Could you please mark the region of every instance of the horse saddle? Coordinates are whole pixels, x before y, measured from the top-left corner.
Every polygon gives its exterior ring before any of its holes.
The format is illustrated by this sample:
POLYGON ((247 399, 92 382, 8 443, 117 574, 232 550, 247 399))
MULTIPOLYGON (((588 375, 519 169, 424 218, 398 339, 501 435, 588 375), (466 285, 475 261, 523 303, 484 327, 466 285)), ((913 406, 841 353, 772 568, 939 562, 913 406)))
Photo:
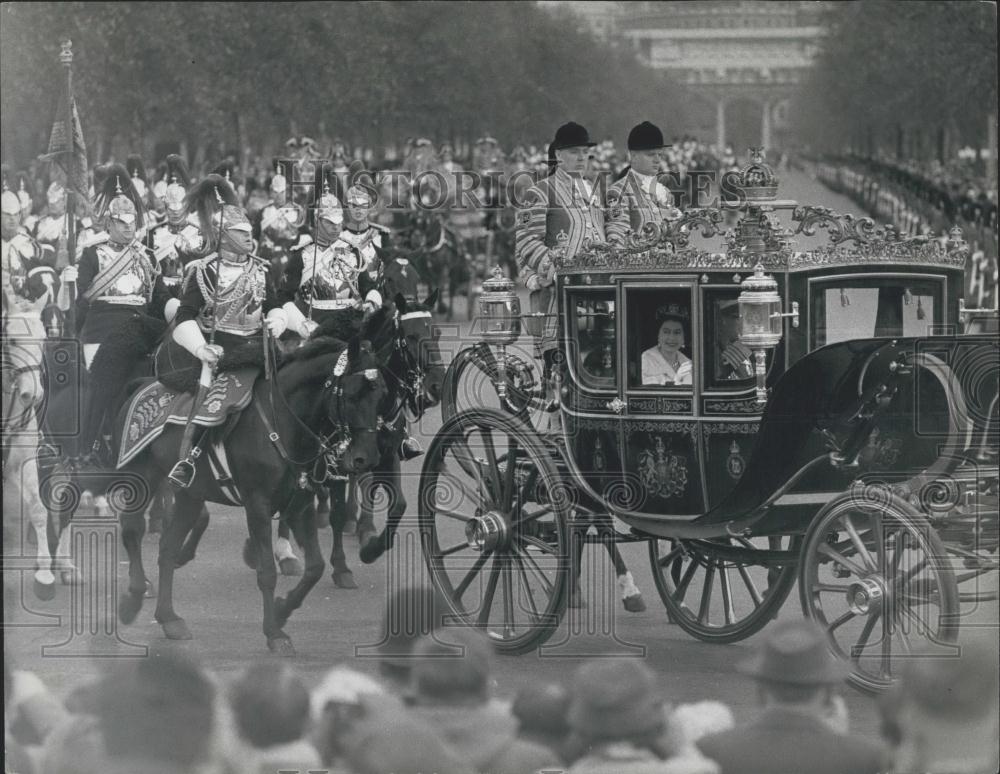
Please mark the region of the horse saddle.
MULTIPOLYGON (((169 424, 186 425, 191 417, 196 395, 190 392, 178 391, 158 381, 154 381, 140 389, 129 399, 117 463, 118 468, 123 467, 155 440, 169 424)), ((257 368, 248 367, 219 373, 208 390, 194 417, 194 424, 208 428, 220 428, 250 404, 254 384, 260 372, 257 368)))

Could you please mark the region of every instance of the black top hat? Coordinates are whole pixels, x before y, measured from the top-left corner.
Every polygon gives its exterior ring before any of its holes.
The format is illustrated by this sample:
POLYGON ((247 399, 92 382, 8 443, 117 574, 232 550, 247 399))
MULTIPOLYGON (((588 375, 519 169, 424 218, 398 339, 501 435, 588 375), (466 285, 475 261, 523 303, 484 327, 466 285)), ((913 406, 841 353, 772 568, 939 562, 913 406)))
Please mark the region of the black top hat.
POLYGON ((550 146, 550 151, 558 150, 575 147, 593 147, 598 144, 590 141, 589 134, 584 127, 574 122, 568 122, 557 129, 554 139, 550 146))
POLYGON ((664 143, 664 138, 661 130, 651 122, 645 121, 631 129, 628 138, 628 150, 633 151, 643 151, 654 150, 666 147, 673 147, 664 143))

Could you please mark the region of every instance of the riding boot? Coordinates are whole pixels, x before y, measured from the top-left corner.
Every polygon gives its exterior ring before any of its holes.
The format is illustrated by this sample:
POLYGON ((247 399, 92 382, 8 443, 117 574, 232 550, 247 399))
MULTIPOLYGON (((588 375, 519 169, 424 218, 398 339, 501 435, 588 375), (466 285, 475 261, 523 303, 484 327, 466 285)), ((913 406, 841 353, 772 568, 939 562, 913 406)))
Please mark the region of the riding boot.
POLYGON ((101 397, 92 390, 88 390, 79 440, 77 448, 77 460, 80 465, 87 467, 97 466, 101 442, 101 432, 105 416, 105 405, 101 397))
POLYGON ((194 421, 200 402, 196 400, 190 416, 185 426, 179 451, 179 460, 173 467, 168 475, 168 479, 171 484, 179 488, 189 488, 195 479, 196 471, 196 463, 201 453, 201 449, 193 444, 193 438, 198 427, 194 421))

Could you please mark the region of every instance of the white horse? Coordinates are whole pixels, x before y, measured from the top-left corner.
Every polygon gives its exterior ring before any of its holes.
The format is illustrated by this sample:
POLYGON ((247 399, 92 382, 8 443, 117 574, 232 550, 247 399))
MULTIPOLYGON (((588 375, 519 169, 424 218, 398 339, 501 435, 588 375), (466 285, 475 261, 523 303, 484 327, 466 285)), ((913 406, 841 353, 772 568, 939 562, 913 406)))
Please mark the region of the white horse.
MULTIPOLYGON (((3 445, 4 515, 5 523, 16 514, 19 518, 16 525, 21 536, 25 536, 23 517, 27 518, 33 531, 36 545, 34 592, 41 599, 53 599, 55 592, 55 570, 64 584, 75 584, 82 580, 70 556, 70 530, 64 529, 59 536, 55 557, 50 553, 48 512, 40 496, 37 457, 39 438, 37 411, 44 398, 42 375, 43 343, 46 336, 39 309, 37 315, 17 314, 8 316, 4 323, 3 354, 2 441, 3 445)), ((52 534, 59 532, 59 524, 54 524, 52 534)))

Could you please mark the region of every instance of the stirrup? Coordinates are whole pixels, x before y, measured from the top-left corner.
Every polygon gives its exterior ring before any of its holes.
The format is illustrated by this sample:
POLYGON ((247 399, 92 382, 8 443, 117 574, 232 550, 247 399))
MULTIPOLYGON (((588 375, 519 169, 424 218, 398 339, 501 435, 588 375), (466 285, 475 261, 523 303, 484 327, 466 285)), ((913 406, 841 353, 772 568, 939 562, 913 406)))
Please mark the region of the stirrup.
POLYGON ((399 451, 399 456, 402 461, 406 461, 411 460, 423 455, 424 451, 419 441, 411 437, 406 437, 401 443, 399 451))
POLYGON ((191 487, 196 475, 195 459, 189 456, 177 462, 173 467, 167 477, 170 483, 176 487, 185 489, 191 487))

